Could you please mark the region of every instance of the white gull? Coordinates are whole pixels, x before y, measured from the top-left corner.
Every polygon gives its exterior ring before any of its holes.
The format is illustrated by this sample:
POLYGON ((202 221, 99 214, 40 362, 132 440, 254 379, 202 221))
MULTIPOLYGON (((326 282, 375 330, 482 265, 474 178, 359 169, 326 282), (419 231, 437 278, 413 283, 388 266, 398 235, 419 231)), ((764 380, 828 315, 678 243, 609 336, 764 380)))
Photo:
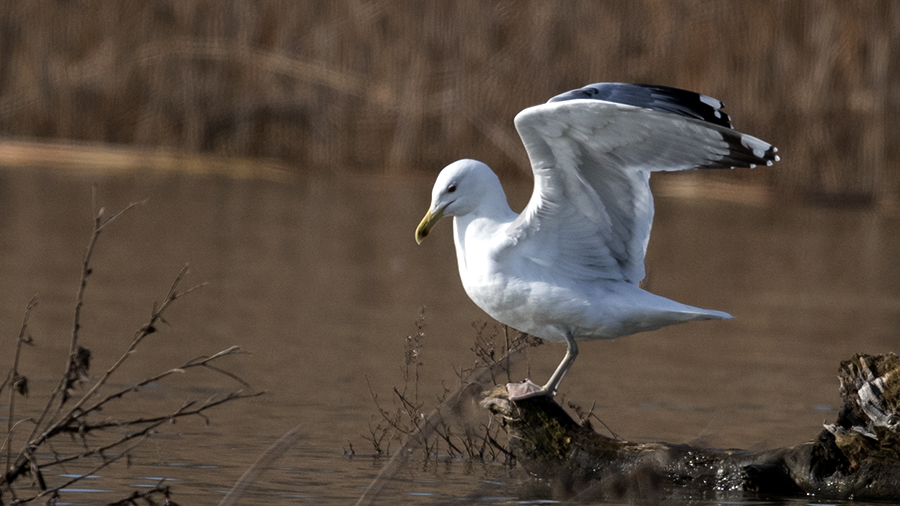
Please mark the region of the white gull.
POLYGON ((547 103, 525 109, 516 116, 515 125, 527 151, 535 179, 533 195, 520 215, 511 210, 497 175, 484 163, 464 158, 445 167, 435 181, 430 208, 415 232, 419 244, 442 217, 452 216, 459 271, 464 288, 472 301, 497 321, 542 339, 567 343, 567 353, 547 383, 540 387, 530 381, 507 385, 512 400, 553 394, 578 353, 577 341, 616 338, 689 321, 732 318, 728 313, 688 306, 640 289, 654 208, 648 180, 652 171, 767 166, 778 160, 776 147, 733 129, 720 101, 704 95, 669 87, 600 82, 556 96, 547 103))

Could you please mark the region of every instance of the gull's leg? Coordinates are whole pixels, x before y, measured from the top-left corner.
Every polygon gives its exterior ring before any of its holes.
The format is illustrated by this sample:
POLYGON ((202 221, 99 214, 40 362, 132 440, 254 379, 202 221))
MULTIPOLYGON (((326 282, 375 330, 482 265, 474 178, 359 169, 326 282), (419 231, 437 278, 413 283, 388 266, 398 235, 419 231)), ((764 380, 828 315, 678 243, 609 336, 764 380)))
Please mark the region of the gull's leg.
POLYGON ((567 349, 565 356, 549 380, 541 389, 549 395, 555 395, 559 384, 566 373, 571 366, 578 354, 578 346, 572 334, 566 333, 567 349))
POLYGON ((578 347, 574 337, 570 334, 566 334, 567 350, 563 359, 553 374, 544 386, 539 387, 529 380, 521 383, 511 383, 507 384, 507 390, 509 394, 509 399, 514 401, 541 396, 551 396, 555 395, 557 388, 563 377, 571 366, 578 354, 578 347))

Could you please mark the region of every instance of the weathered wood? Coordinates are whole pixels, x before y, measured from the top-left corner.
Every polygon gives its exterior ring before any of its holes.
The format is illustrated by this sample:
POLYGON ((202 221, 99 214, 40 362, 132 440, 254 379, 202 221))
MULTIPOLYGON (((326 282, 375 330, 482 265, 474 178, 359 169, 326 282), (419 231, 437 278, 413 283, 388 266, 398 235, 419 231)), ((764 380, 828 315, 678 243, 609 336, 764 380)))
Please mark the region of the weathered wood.
POLYGON ((509 436, 511 448, 521 465, 534 477, 552 482, 558 492, 568 497, 591 492, 637 495, 662 491, 687 491, 692 494, 732 494, 772 496, 812 495, 835 499, 900 500, 900 359, 894 354, 875 356, 857 355, 841 364, 839 376, 843 403, 837 421, 828 426, 813 440, 793 446, 760 452, 713 449, 663 443, 635 443, 603 436, 575 421, 553 399, 542 397, 510 402, 505 387, 498 386, 481 402, 502 421, 509 436))

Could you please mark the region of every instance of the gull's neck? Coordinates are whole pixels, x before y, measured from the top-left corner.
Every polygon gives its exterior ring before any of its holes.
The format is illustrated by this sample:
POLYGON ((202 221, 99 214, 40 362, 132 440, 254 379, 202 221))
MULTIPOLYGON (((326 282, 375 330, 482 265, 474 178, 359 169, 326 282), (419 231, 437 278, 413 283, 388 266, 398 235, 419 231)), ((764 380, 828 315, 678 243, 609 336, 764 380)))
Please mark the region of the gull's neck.
POLYGON ((504 191, 498 184, 496 188, 489 188, 485 192, 485 196, 471 212, 453 218, 454 240, 460 269, 463 273, 467 268, 466 251, 480 251, 482 255, 497 235, 508 227, 518 216, 509 206, 504 191))

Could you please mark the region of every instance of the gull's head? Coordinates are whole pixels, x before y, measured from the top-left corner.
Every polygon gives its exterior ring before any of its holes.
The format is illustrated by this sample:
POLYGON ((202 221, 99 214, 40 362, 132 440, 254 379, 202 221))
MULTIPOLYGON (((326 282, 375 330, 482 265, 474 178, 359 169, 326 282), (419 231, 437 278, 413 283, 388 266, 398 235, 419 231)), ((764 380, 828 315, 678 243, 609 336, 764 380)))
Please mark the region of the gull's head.
POLYGON ((420 244, 440 219, 445 216, 463 216, 477 210, 486 200, 486 195, 499 188, 501 199, 505 205, 505 199, 498 178, 486 164, 475 160, 463 159, 446 166, 437 177, 432 193, 431 206, 417 228, 415 234, 416 241, 420 244))

